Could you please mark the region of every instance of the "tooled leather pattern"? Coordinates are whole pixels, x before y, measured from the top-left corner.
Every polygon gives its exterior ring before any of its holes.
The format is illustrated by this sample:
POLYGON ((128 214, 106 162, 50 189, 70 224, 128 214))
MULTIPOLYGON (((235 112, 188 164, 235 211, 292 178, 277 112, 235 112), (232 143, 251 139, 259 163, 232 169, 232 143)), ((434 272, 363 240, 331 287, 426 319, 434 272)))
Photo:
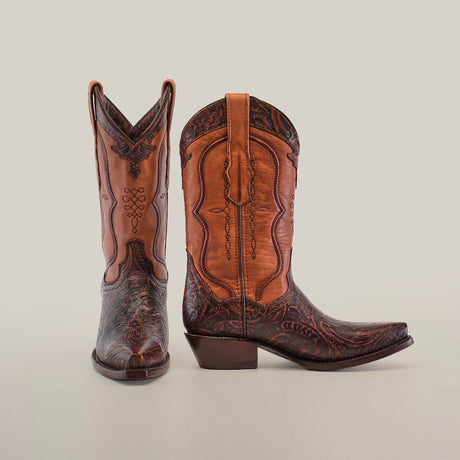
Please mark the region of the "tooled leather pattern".
MULTIPOLYGON (((118 154, 120 158, 127 161, 129 165, 129 174, 135 179, 139 178, 141 162, 149 158, 152 152, 156 150, 157 146, 152 144, 152 141, 164 125, 167 119, 166 103, 162 108, 158 103, 150 110, 150 116, 156 116, 163 109, 162 116, 158 117, 154 125, 148 129, 145 133, 140 133, 138 140, 129 139, 127 134, 122 134, 117 127, 113 125, 100 103, 96 105, 96 113, 97 119, 103 128, 115 141, 116 145, 111 146, 111 150, 118 154)), ((132 132, 137 133, 139 130, 135 127, 131 127, 114 105, 104 95, 106 103, 111 107, 112 114, 116 114, 117 119, 126 132, 132 132)))
POLYGON ((239 337, 243 336, 241 299, 239 297, 221 300, 216 297, 211 290, 201 279, 195 268, 191 255, 187 253, 187 274, 183 302, 183 318, 184 324, 188 332, 197 334, 235 337, 239 337))
POLYGON ((254 97, 251 97, 251 107, 249 124, 254 127, 260 129, 276 136, 289 144, 293 148, 293 153, 287 155, 292 162, 297 169, 299 150, 299 139, 296 131, 290 120, 280 110, 269 104, 254 97))
MULTIPOLYGON (((284 295, 271 303, 263 304, 247 299, 246 308, 247 338, 269 345, 303 360, 327 362, 349 359, 381 350, 403 339, 407 336, 405 323, 356 323, 338 320, 328 316, 315 307, 290 279, 290 287, 284 295)), ((238 299, 219 300, 200 278, 189 254, 183 310, 185 327, 189 333, 214 336, 244 337, 241 325, 241 304, 238 299)))
POLYGON ((191 157, 185 150, 190 143, 207 134, 215 130, 226 126, 227 120, 226 107, 226 103, 225 99, 221 99, 205 107, 192 117, 192 119, 187 123, 182 132, 180 143, 181 163, 183 168, 191 157))
POLYGON ((143 242, 139 240, 130 240, 126 246, 127 255, 120 267, 120 275, 117 281, 112 284, 102 283, 102 310, 96 349, 98 359, 107 365, 115 369, 150 367, 160 364, 166 359, 168 342, 168 331, 166 305, 166 284, 157 280, 153 274, 152 262, 147 258, 143 242))
POLYGON ((291 279, 290 286, 286 294, 275 301, 267 304, 261 304, 248 299, 246 310, 247 332, 248 338, 266 343, 304 360, 317 361, 337 361, 349 359, 381 350, 407 337, 406 325, 402 323, 369 323, 341 321, 328 316, 315 307, 291 279))
MULTIPOLYGON (((249 125, 274 135, 286 142, 292 147, 293 153, 287 155, 292 162, 297 169, 299 150, 299 141, 297 133, 293 125, 287 117, 287 116, 273 106, 252 96, 250 98, 250 108, 249 125)), ((201 109, 188 123, 187 123, 182 132, 180 144, 181 163, 183 169, 191 157, 186 151, 187 146, 204 135, 223 127, 227 126, 226 99, 221 99, 201 109)))

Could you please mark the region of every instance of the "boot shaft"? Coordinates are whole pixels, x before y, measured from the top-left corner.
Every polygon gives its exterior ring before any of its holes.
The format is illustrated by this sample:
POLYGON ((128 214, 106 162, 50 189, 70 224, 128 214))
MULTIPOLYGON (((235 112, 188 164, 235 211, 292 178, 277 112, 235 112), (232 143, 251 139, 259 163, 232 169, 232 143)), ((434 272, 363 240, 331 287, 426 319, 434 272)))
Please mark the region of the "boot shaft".
POLYGON ((287 117, 274 107, 246 94, 227 94, 225 99, 214 102, 197 113, 185 126, 181 139, 182 172, 186 217, 187 250, 189 255, 189 272, 193 270, 218 299, 250 299, 259 302, 270 302, 284 294, 288 288, 293 229, 293 212, 299 142, 296 131, 287 117))
POLYGON ((160 99, 134 127, 104 94, 102 85, 98 82, 90 82, 89 99, 90 113, 94 130, 102 225, 102 244, 107 266, 104 278, 106 282, 111 283, 118 279, 120 274, 120 264, 127 259, 128 242, 136 242, 142 246, 148 259, 152 262, 154 276, 160 280, 167 280, 165 254, 167 219, 167 200, 169 165, 169 133, 174 102, 175 84, 170 80, 166 80, 163 85, 160 99))

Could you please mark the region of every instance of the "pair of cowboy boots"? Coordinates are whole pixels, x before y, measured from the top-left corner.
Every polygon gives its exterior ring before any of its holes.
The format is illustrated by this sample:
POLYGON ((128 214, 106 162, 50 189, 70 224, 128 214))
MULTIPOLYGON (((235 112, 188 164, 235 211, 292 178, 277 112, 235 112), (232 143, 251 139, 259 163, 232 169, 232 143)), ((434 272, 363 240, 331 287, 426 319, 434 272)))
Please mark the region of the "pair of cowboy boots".
MULTIPOLYGON (((247 94, 232 93, 202 109, 189 120, 182 133, 180 147, 186 219, 187 273, 183 304, 183 316, 187 339, 201 367, 216 369, 257 368, 257 351, 259 347, 313 370, 334 370, 374 361, 404 349, 413 343, 405 323, 356 323, 336 320, 319 311, 294 283, 291 272, 294 200, 297 177, 299 142, 295 128, 286 116, 273 106, 247 94)), ((102 242, 107 265, 102 284, 102 310, 96 346, 91 357, 97 372, 114 379, 148 379, 164 374, 169 366, 166 296, 168 274, 165 261, 170 143, 169 135, 175 98, 175 85, 171 79, 163 83, 160 99, 134 127, 106 96, 100 82, 91 82, 89 88, 90 112, 94 130, 102 221, 102 242)))

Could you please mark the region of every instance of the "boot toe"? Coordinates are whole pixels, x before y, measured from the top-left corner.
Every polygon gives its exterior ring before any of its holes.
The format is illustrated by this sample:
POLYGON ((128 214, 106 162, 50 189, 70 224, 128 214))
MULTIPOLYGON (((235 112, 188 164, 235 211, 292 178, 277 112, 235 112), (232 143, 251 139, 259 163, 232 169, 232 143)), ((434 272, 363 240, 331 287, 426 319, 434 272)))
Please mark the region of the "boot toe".
POLYGON ((120 349, 112 353, 108 352, 104 353, 96 349, 96 353, 99 360, 105 365, 115 370, 138 369, 154 368, 162 364, 166 359, 168 353, 159 347, 155 347, 144 351, 136 351, 126 348, 120 349))
POLYGON ((375 352, 389 347, 403 341, 408 338, 408 327, 406 322, 394 322, 392 323, 381 323, 375 326, 369 335, 371 340, 370 346, 367 352, 375 352))
POLYGON ((403 322, 396 322, 394 323, 390 323, 389 326, 391 333, 390 331, 389 337, 389 341, 388 345, 392 345, 396 343, 400 342, 408 338, 409 334, 408 333, 408 327, 407 323, 403 322))
POLYGON ((156 367, 164 362, 166 358, 166 353, 133 353, 127 362, 126 369, 133 369, 152 368, 156 367))

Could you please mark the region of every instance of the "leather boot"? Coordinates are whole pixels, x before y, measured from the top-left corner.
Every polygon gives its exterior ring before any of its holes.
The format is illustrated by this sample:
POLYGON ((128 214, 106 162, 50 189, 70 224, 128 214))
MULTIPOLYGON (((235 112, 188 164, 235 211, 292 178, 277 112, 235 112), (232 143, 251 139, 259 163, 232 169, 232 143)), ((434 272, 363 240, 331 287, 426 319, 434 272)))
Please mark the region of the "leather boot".
POLYGON ((225 98, 208 105, 192 117, 183 130, 180 144, 186 219, 186 240, 188 263, 183 308, 183 315, 187 338, 201 367, 217 369, 256 368, 258 346, 311 370, 334 370, 374 361, 404 349, 413 343, 405 323, 360 323, 340 321, 325 315, 311 303, 294 282, 291 272, 291 254, 293 230, 293 214, 299 145, 297 133, 289 119, 273 106, 247 94, 227 94, 225 98))
POLYGON ((92 355, 93 365, 98 372, 113 379, 128 380, 148 379, 164 374, 169 366, 166 296, 168 274, 165 259, 167 220, 167 203, 170 143, 169 138, 176 86, 172 80, 166 80, 163 84, 160 99, 134 127, 104 94, 102 84, 94 80, 89 86, 89 101, 90 115, 94 130, 102 223, 102 244, 107 265, 102 284, 102 309, 96 345, 92 355))

